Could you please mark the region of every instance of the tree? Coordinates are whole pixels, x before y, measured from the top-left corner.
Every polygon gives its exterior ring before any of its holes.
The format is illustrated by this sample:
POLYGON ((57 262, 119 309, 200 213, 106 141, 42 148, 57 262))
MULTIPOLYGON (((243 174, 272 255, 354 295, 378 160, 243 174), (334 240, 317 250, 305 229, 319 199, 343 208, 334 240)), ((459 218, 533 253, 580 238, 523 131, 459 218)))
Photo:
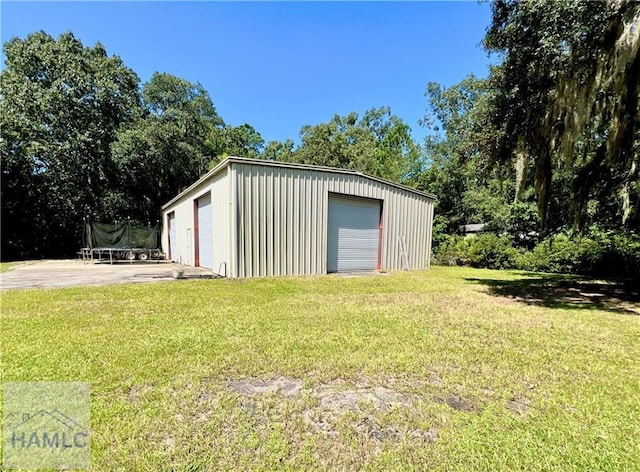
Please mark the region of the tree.
POLYGON ((198 178, 225 155, 258 156, 263 146, 262 136, 249 124, 233 127, 226 125, 217 112, 210 96, 202 86, 166 73, 155 73, 140 91, 138 77, 115 56, 108 56, 103 46, 85 47, 70 33, 63 34, 57 40, 40 31, 23 39, 15 38, 5 44, 6 68, 0 75, 2 90, 0 97, 0 146, 2 173, 2 259, 67 255, 75 252, 81 243, 82 221, 85 216, 101 221, 129 218, 143 222, 159 219, 161 205, 198 178))
POLYGON ((478 117, 488 93, 486 82, 470 75, 456 85, 446 88, 434 82, 428 84, 425 94, 427 101, 427 113, 420 123, 429 130, 424 145, 426 168, 417 179, 418 187, 434 193, 439 197, 436 213, 436 223, 439 233, 454 234, 461 232, 463 225, 471 223, 484 223, 497 230, 506 230, 508 217, 508 185, 505 189, 504 176, 500 179, 484 165, 483 156, 479 149, 482 133, 491 134, 480 126, 478 117))
POLYGON ((392 114, 389 107, 376 108, 366 111, 358 124, 375 137, 375 150, 373 162, 369 162, 369 173, 395 181, 400 182, 411 183, 420 171, 422 167, 419 145, 411 138, 411 128, 400 118, 392 114))
POLYGON ((167 73, 155 72, 148 83, 144 84, 143 91, 143 98, 146 107, 152 115, 161 118, 177 120, 184 128, 185 133, 190 135, 205 132, 207 123, 218 127, 224 124, 217 112, 208 92, 198 83, 193 83, 167 73))
POLYGON ((161 205, 185 188, 208 170, 209 166, 227 147, 211 137, 225 130, 224 123, 217 113, 209 94, 202 86, 166 73, 156 72, 142 90, 143 102, 146 113, 137 121, 127 128, 121 130, 112 146, 113 159, 119 176, 117 189, 113 197, 113 212, 121 217, 126 216, 142 221, 154 221, 159 218, 161 205))
POLYGON ((153 123, 159 123, 163 126, 171 124, 182 137, 183 142, 194 148, 195 152, 193 159, 199 175, 206 172, 210 162, 223 154, 226 146, 216 139, 217 134, 226 128, 224 122, 217 112, 209 93, 198 83, 193 83, 167 73, 155 72, 150 80, 143 85, 143 94, 144 105, 149 114, 144 118, 153 123))
POLYGON ((294 162, 294 149, 295 145, 292 139, 287 139, 283 142, 275 141, 268 142, 261 155, 261 158, 268 160, 286 162, 294 162))
POLYGON ((294 150, 292 141, 288 140, 283 143, 270 142, 262 157, 272 159, 279 159, 308 164, 354 169, 376 176, 400 182, 411 182, 420 170, 420 156, 419 147, 412 139, 409 127, 398 117, 392 114, 388 107, 368 109, 360 118, 354 111, 344 116, 336 115, 328 122, 315 125, 306 125, 300 130, 301 144, 294 150))
POLYGON ((246 123, 236 127, 226 126, 222 129, 222 134, 224 149, 224 154, 239 157, 258 158, 264 145, 264 140, 260 134, 250 125, 246 123))
POLYGON ((484 41, 487 50, 502 55, 503 62, 493 69, 490 80, 493 91, 487 116, 496 130, 496 139, 486 147, 495 163, 505 163, 517 159, 531 161, 535 169, 535 185, 543 230, 566 223, 560 219, 554 222, 551 217, 554 206, 566 206, 566 202, 555 201, 555 188, 568 186, 575 228, 584 227, 591 211, 591 219, 604 219, 613 212, 619 224, 638 227, 640 222, 637 205, 640 200, 638 182, 640 175, 639 131, 640 57, 640 4, 626 1, 586 2, 571 0, 552 2, 500 0, 493 3, 492 21, 484 41))
POLYGON ((112 185, 113 167, 110 157, 110 147, 119 128, 134 120, 140 112, 137 75, 123 64, 118 56, 108 56, 103 46, 99 43, 92 47, 86 47, 69 32, 55 39, 43 32, 37 32, 24 39, 14 38, 3 45, 7 66, 0 76, 2 91, 0 98, 0 148, 2 171, 2 220, 3 226, 2 259, 64 254, 77 250, 80 240, 80 229, 83 216, 100 214, 104 207, 104 197, 112 185))

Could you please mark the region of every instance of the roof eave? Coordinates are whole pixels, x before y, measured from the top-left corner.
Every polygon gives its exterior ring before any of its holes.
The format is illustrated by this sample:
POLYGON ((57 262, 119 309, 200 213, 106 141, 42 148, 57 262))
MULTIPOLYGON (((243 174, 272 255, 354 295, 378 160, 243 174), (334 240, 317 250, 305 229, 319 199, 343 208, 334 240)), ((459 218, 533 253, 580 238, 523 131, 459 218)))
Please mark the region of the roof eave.
POLYGON ((353 175, 357 175, 375 181, 434 200, 438 200, 435 195, 425 192, 388 180, 370 175, 356 170, 306 164, 290 163, 232 156, 229 156, 219 163, 214 168, 162 206, 161 209, 164 210, 172 205, 205 181, 215 175, 228 166, 233 163, 291 168, 353 175))
POLYGON ((382 178, 373 176, 357 170, 307 164, 291 163, 239 157, 231 156, 226 159, 231 162, 277 167, 284 167, 327 172, 356 175, 360 176, 388 185, 436 200, 438 199, 435 195, 401 184, 382 178))

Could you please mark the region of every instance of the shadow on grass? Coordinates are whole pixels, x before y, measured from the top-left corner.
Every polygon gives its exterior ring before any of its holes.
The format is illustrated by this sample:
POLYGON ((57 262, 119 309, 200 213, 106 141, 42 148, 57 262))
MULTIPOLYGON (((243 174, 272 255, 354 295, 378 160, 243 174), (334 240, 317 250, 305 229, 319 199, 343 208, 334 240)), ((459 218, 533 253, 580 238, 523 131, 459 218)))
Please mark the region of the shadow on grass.
POLYGON ((630 315, 640 316, 640 293, 637 280, 604 280, 584 278, 576 276, 545 274, 530 274, 525 278, 514 280, 503 280, 472 278, 464 279, 471 282, 486 286, 491 295, 502 297, 512 301, 551 308, 574 309, 600 309, 630 315))

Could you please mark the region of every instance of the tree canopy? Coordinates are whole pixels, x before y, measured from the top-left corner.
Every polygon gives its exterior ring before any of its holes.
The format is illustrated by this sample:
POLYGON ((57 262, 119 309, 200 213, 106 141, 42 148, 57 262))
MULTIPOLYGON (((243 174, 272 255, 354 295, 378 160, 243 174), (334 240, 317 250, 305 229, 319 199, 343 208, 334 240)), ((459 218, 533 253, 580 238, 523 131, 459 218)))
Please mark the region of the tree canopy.
POLYGON ((156 72, 147 83, 140 85, 139 77, 116 56, 109 56, 101 44, 87 48, 69 32, 55 39, 42 31, 30 35, 25 39, 15 38, 4 44, 6 67, 0 76, 2 91, 0 98, 0 145, 2 172, 2 259, 44 256, 68 255, 80 248, 82 219, 87 216, 96 220, 123 220, 129 218, 145 223, 159 219, 161 205, 204 173, 225 155, 237 154, 256 157, 260 154, 263 139, 251 125, 230 126, 219 116, 210 95, 202 86, 166 73, 156 72))
POLYGON ((532 247, 540 237, 562 231, 602 234, 622 227, 636 235, 640 226, 640 4, 619 0, 606 2, 515 0, 495 0, 483 46, 496 60, 485 79, 471 75, 448 87, 429 81, 425 92, 427 111, 420 124, 426 135, 424 142, 415 142, 409 125, 385 106, 331 117, 327 122, 303 125, 298 138, 266 142, 250 123, 230 125, 218 114, 213 99, 201 84, 158 71, 145 83, 116 56, 109 56, 102 45, 85 46, 68 32, 55 39, 41 31, 3 44, 7 64, 0 76, 0 146, 2 174, 2 259, 70 254, 80 243, 80 224, 84 216, 102 220, 134 219, 143 222, 158 220, 161 205, 228 155, 348 168, 420 188, 437 195, 434 247, 471 223, 482 223, 520 247, 532 247))
POLYGON ((368 109, 361 117, 354 111, 344 116, 336 115, 327 122, 314 125, 304 125, 300 131, 300 144, 296 148, 292 140, 281 142, 269 142, 262 157, 272 159, 325 166, 356 169, 374 176, 381 177, 400 182, 407 182, 414 178, 419 171, 421 164, 419 147, 411 137, 410 128, 403 120, 392 114, 389 107, 368 109))
POLYGON ((104 196, 113 185, 114 178, 110 147, 120 129, 137 118, 140 100, 137 75, 116 56, 108 56, 103 46, 84 47, 71 33, 64 33, 56 40, 42 31, 23 39, 15 38, 4 44, 6 67, 1 74, 2 94, 0 98, 0 148, 2 171, 2 257, 17 257, 38 254, 55 254, 66 250, 71 240, 76 247, 77 231, 84 215, 100 215, 105 209, 104 196))
POLYGON ((103 215, 117 217, 123 215, 142 221, 155 221, 159 216, 159 205, 173 197, 178 190, 186 187, 208 170, 209 165, 225 148, 223 143, 211 144, 210 136, 220 131, 224 125, 209 95, 200 84, 194 84, 166 73, 155 73, 149 81, 142 86, 142 112, 138 120, 119 132, 111 147, 113 161, 117 175, 117 184, 114 188, 116 199, 111 201, 111 214, 103 215))
POLYGON ((620 224, 631 225, 638 217, 639 189, 637 184, 640 172, 638 147, 640 75, 640 4, 626 1, 586 2, 567 0, 554 2, 499 0, 492 3, 493 17, 484 42, 487 51, 499 53, 503 61, 490 72, 491 93, 488 118, 498 137, 487 150, 494 162, 502 164, 517 158, 533 162, 535 187, 542 227, 547 230, 564 222, 561 217, 552 222, 550 206, 570 203, 554 200, 556 181, 568 190, 574 225, 581 229, 588 221, 587 209, 591 211, 591 220, 604 218, 613 213, 620 224))

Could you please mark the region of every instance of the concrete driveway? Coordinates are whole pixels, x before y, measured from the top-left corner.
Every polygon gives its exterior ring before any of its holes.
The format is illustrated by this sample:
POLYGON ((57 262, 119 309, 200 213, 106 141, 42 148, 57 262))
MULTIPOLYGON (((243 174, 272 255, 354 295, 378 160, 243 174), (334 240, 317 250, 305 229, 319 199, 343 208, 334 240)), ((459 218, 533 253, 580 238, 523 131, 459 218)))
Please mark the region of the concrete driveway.
POLYGON ((81 260, 47 260, 26 262, 0 275, 0 290, 40 288, 54 288, 78 286, 93 286, 174 280, 172 274, 173 270, 182 270, 186 278, 206 278, 212 276, 212 271, 206 269, 189 267, 166 261, 154 262, 119 262, 115 264, 90 262, 85 263, 81 260))

